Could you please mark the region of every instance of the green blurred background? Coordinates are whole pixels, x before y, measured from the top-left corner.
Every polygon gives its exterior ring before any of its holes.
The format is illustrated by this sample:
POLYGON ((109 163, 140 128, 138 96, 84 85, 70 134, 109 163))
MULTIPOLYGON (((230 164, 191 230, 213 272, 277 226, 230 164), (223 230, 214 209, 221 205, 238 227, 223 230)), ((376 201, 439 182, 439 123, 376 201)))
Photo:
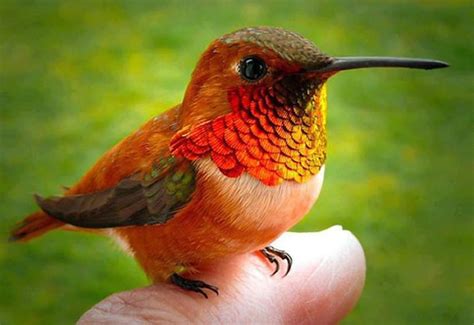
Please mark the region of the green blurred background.
POLYGON ((60 185, 72 185, 105 150, 153 116, 180 101, 194 64, 209 42, 222 34, 248 25, 274 25, 294 30, 313 40, 327 53, 335 55, 386 55, 436 58, 451 62, 452 68, 428 72, 408 70, 362 70, 343 73, 329 82, 329 152, 325 185, 321 197, 308 217, 295 228, 299 231, 316 231, 338 223, 354 232, 364 246, 368 265, 366 286, 359 304, 346 320, 346 324, 402 324, 407 323, 472 324, 474 320, 473 164, 473 23, 474 11, 471 1, 378 1, 362 3, 358 1, 225 2, 101 1, 12 1, 0 0, 0 216, 0 324, 58 324, 74 322, 87 309, 111 293, 146 285, 147 281, 133 260, 122 253, 107 239, 91 235, 56 231, 25 245, 6 244, 7 230, 23 216, 35 209, 31 193, 58 194, 60 185))

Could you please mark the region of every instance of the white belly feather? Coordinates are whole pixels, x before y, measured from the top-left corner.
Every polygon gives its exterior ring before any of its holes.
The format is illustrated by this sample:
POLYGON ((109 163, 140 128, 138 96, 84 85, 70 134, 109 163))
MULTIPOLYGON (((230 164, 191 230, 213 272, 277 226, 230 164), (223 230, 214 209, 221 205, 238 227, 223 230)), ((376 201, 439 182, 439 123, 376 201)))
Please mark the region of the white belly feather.
MULTIPOLYGON (((224 175, 210 159, 201 159, 196 164, 197 169, 200 176, 215 184, 220 184, 218 195, 222 197, 216 201, 214 196, 208 198, 214 202, 225 202, 226 207, 220 207, 228 211, 230 210, 235 212, 235 221, 241 224, 252 224, 258 229, 288 229, 297 223, 309 210, 318 198, 323 183, 324 175, 324 165, 318 174, 314 176, 304 183, 299 183, 292 181, 286 181, 277 186, 267 186, 255 178, 245 173, 236 178, 230 178, 224 175)), ((216 193, 209 193, 209 195, 216 195, 216 193)))

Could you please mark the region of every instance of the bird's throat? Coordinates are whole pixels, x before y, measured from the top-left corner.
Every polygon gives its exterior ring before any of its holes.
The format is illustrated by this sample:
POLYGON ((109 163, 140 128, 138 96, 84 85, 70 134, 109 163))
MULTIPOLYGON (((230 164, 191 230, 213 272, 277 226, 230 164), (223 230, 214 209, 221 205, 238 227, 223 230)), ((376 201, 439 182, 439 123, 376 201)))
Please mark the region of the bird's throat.
POLYGON ((222 173, 229 177, 237 177, 246 172, 269 186, 277 185, 285 181, 305 182, 312 176, 318 173, 326 158, 326 113, 327 109, 326 88, 324 82, 291 83, 286 81, 276 84, 271 87, 246 86, 229 90, 228 96, 232 112, 201 124, 179 133, 172 139, 171 150, 173 154, 192 160, 210 156, 222 173))

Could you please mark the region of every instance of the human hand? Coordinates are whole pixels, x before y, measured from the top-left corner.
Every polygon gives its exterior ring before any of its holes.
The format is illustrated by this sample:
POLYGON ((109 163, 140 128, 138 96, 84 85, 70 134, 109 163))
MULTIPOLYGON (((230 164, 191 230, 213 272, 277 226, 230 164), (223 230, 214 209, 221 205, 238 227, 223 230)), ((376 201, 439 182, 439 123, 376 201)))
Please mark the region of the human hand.
POLYGON ((170 284, 159 284, 114 294, 97 304, 80 318, 79 324, 104 323, 123 324, 166 323, 222 323, 226 324, 239 323, 289 323, 334 324, 344 318, 355 305, 362 291, 365 278, 365 260, 362 248, 357 240, 350 232, 342 230, 339 225, 317 233, 286 233, 271 245, 288 252, 293 258, 293 268, 286 278, 280 278, 286 270, 285 262, 281 260, 281 271, 271 278, 274 267, 258 254, 248 254, 227 259, 200 273, 195 277, 220 288, 220 296, 215 296, 211 291, 207 300, 200 295, 192 292, 186 292, 170 284))

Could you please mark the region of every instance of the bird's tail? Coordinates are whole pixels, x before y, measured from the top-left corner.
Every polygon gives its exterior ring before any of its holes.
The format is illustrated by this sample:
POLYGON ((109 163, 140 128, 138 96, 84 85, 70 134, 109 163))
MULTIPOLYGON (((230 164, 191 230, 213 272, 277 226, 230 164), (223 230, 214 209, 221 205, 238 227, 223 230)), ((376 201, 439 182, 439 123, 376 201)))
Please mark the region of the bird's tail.
POLYGON ((11 231, 9 241, 18 241, 25 242, 31 239, 41 235, 51 230, 55 229, 64 225, 64 223, 47 215, 47 214, 42 211, 38 211, 28 216, 21 222, 11 231))

